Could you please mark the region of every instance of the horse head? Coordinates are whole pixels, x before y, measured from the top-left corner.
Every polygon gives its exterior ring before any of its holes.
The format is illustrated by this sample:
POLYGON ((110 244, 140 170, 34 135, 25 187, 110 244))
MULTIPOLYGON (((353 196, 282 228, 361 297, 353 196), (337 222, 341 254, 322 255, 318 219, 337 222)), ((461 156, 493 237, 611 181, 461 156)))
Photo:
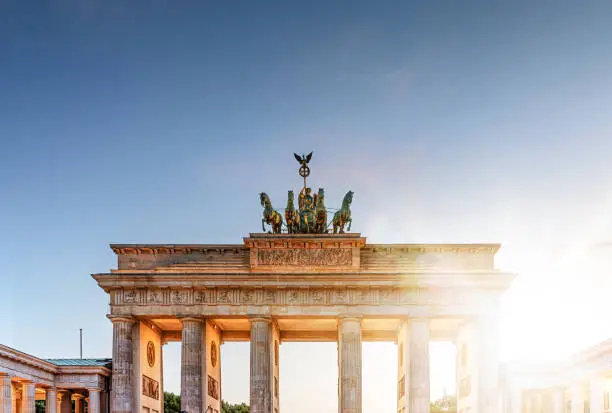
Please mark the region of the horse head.
POLYGON ((348 191, 344 198, 343 205, 345 202, 347 206, 351 204, 353 199, 354 192, 352 191, 348 191))
POLYGON ((288 196, 287 205, 293 205, 294 201, 294 192, 293 190, 289 190, 288 192, 288 196))
POLYGON ((264 192, 263 192, 261 193, 260 194, 260 199, 261 205, 263 208, 266 204, 270 202, 268 195, 264 192))
POLYGON ((324 206, 324 188, 319 188, 318 194, 317 197, 317 206, 324 206))

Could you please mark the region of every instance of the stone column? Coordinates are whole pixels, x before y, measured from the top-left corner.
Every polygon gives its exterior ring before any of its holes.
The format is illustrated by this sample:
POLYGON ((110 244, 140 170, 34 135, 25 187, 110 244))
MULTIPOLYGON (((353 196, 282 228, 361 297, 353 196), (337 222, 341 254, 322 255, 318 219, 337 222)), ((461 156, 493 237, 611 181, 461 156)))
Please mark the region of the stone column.
POLYGON ((522 390, 520 389, 512 388, 509 392, 510 402, 510 413, 523 413, 523 405, 522 390))
POLYGON ((409 352, 410 334, 409 322, 405 320, 402 324, 398 332, 397 340, 398 350, 397 401, 397 413, 407 413, 409 410, 409 405, 408 396, 410 392, 409 387, 410 380, 409 375, 409 363, 410 357, 409 352))
MULTIPOLYGON (((88 413, 101 413, 100 408, 100 399, 101 389, 88 389, 89 393, 88 404, 88 413)), ((161 393, 160 396, 161 398, 161 393)))
MULTIPOLYGON (((159 386, 160 402, 161 406, 160 407, 160 411, 164 413, 164 396, 163 398, 164 391, 163 368, 163 361, 164 345, 166 344, 164 341, 163 334, 162 332, 162 337, 160 343, 160 352, 159 350, 160 356, 159 364, 160 366, 160 382, 159 386)), ((105 413, 107 412, 103 412, 101 413, 105 413)))
POLYGON ((604 409, 603 399, 604 393, 604 385, 603 378, 597 376, 590 380, 590 413, 603 413, 604 409))
POLYGON ((35 384, 30 381, 22 381, 22 394, 21 409, 21 413, 35 413, 35 384))
POLYGON ((273 358, 272 321, 270 318, 252 318, 250 321, 251 325, 250 346, 250 413, 273 413, 273 367, 272 362, 273 358))
POLYGON ((338 334, 339 398, 338 404, 339 408, 339 413, 362 413, 362 355, 361 332, 361 320, 358 318, 341 318, 338 324, 338 334))
POLYGON ((564 402, 564 389, 562 388, 558 388, 553 390, 552 399, 552 413, 565 413, 564 410, 565 409, 564 402))
POLYGON ((571 413, 584 413, 584 404, 583 387, 583 383, 577 382, 579 383, 574 383, 571 387, 571 413))
POLYGON ((0 374, 0 413, 12 413, 12 389, 11 376, 4 374, 0 374))
POLYGON ((429 319, 412 319, 409 324, 410 331, 409 336, 410 347, 409 352, 409 372, 410 376, 409 383, 409 413, 430 413, 430 385, 429 362, 429 342, 430 336, 429 323, 429 319))
POLYGON ((58 396, 57 397, 57 413, 72 413, 71 395, 69 391, 61 390, 63 391, 57 391, 58 396))
POLYGON ((493 310, 485 315, 481 315, 475 324, 476 329, 475 333, 477 342, 477 352, 478 374, 477 381, 478 413, 497 413, 499 408, 499 336, 497 312, 493 310))
POLYGON ((80 394, 76 393, 73 396, 75 403, 74 413, 84 413, 84 396, 80 394))
POLYGON ((47 388, 46 390, 45 413, 60 413, 56 410, 57 408, 57 393, 55 388, 47 388))
POLYGON ((56 392, 55 409, 56 413, 61 413, 61 394, 58 390, 58 392, 56 392))
POLYGON ((203 366, 202 347, 205 342, 203 339, 203 320, 194 318, 182 318, 181 372, 181 410, 191 413, 203 413, 203 377, 202 370, 203 366))
POLYGON ((113 324, 113 347, 112 378, 111 407, 112 413, 132 413, 133 403, 133 389, 134 385, 133 380, 134 369, 133 350, 133 328, 135 320, 129 317, 110 317, 113 324))

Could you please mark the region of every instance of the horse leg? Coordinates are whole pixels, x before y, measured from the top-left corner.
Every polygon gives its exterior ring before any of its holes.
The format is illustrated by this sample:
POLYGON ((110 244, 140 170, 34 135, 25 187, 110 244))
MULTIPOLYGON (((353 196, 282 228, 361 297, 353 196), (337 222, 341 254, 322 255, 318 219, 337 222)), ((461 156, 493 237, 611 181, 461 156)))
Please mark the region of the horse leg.
POLYGON ((265 222, 265 218, 262 218, 262 232, 266 233, 264 232, 266 232, 264 224, 265 222))
POLYGON ((350 232, 352 222, 352 218, 349 218, 347 222, 348 222, 348 226, 347 231, 350 232))

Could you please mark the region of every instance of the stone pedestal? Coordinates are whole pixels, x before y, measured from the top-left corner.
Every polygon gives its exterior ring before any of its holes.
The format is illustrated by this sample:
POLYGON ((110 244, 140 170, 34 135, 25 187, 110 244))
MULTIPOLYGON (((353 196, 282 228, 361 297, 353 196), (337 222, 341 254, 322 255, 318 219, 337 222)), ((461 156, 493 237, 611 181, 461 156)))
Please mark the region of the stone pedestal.
POLYGON ((409 364, 409 413, 429 413, 430 409, 430 386, 429 363, 429 338, 430 336, 428 319, 414 319, 409 322, 409 353, 410 357, 409 364))
POLYGON ((101 413, 100 410, 100 398, 101 390, 99 389, 89 389, 88 408, 88 413, 101 413))
POLYGON ((133 328, 135 320, 131 318, 121 317, 110 318, 113 323, 113 352, 112 375, 111 409, 112 413, 133 413, 133 377, 134 371, 133 348, 133 328))
POLYGON ((361 329, 361 320, 357 318, 344 318, 339 321, 338 328, 338 333, 339 399, 338 403, 339 409, 339 413, 362 413, 362 368, 361 364, 362 360, 361 329))
POLYGON ((194 318, 182 318, 181 373, 181 410, 191 413, 202 413, 204 408, 203 403, 203 375, 202 371, 204 367, 202 361, 203 343, 205 343, 203 325, 203 320, 194 318))
POLYGON ((274 403, 273 386, 273 350, 272 327, 272 320, 268 318, 254 318, 250 319, 251 327, 250 352, 250 413, 274 413, 273 408, 274 403))
POLYGON ((57 413, 57 393, 55 388, 47 388, 46 390, 45 409, 45 413, 57 413))
POLYGON ((0 375, 0 413, 12 413, 12 387, 11 380, 10 376, 6 375, 0 375))
POLYGON ((33 382, 23 381, 22 384, 22 391, 21 408, 20 413, 35 413, 35 385, 33 382))

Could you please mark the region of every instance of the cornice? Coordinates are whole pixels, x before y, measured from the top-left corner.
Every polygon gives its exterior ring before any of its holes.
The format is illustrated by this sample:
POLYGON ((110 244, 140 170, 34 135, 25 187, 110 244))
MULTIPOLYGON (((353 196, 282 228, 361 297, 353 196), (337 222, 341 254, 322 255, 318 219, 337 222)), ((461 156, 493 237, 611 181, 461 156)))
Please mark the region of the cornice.
POLYGON ((341 286, 352 287, 378 287, 391 286, 428 289, 445 288, 464 288, 477 290, 484 289, 505 290, 515 278, 516 274, 505 272, 438 272, 429 273, 417 272, 387 273, 299 273, 283 274, 281 279, 277 273, 182 273, 178 278, 176 273, 153 273, 149 272, 92 274, 92 276, 106 292, 116 288, 122 288, 126 287, 135 288, 151 286, 160 287, 199 287, 203 288, 222 287, 231 287, 254 288, 266 286, 282 288, 298 286, 309 287, 341 286))
POLYGON ((35 367, 47 372, 55 374, 58 372, 58 366, 31 355, 19 351, 7 346, 0 344, 0 357, 5 357, 12 360, 28 365, 35 367))
POLYGON ((362 248, 367 251, 393 253, 443 253, 496 254, 501 247, 500 243, 459 243, 407 244, 368 244, 365 237, 361 237, 360 234, 344 234, 340 235, 322 234, 316 236, 300 234, 250 234, 251 236, 244 239, 245 244, 110 244, 110 248, 118 255, 146 254, 155 255, 189 254, 194 253, 206 254, 210 252, 227 253, 246 253, 248 249, 256 245, 271 245, 275 242, 306 243, 318 243, 322 242, 329 243, 351 243, 352 246, 362 248))
POLYGON ((58 366, 58 374, 97 374, 105 376, 111 376, 112 371, 106 367, 102 366, 58 366))
POLYGON ((481 254, 488 254, 493 255, 497 253, 501 246, 499 243, 442 243, 438 244, 366 244, 363 250, 371 250, 375 253, 379 252, 396 253, 458 253, 481 254))
POLYGON ((234 252, 232 253, 246 252, 247 250, 244 245, 238 244, 110 244, 110 247, 116 255, 143 254, 155 255, 166 254, 170 255, 175 254, 185 254, 198 253, 205 254, 214 251, 221 253, 234 252))

